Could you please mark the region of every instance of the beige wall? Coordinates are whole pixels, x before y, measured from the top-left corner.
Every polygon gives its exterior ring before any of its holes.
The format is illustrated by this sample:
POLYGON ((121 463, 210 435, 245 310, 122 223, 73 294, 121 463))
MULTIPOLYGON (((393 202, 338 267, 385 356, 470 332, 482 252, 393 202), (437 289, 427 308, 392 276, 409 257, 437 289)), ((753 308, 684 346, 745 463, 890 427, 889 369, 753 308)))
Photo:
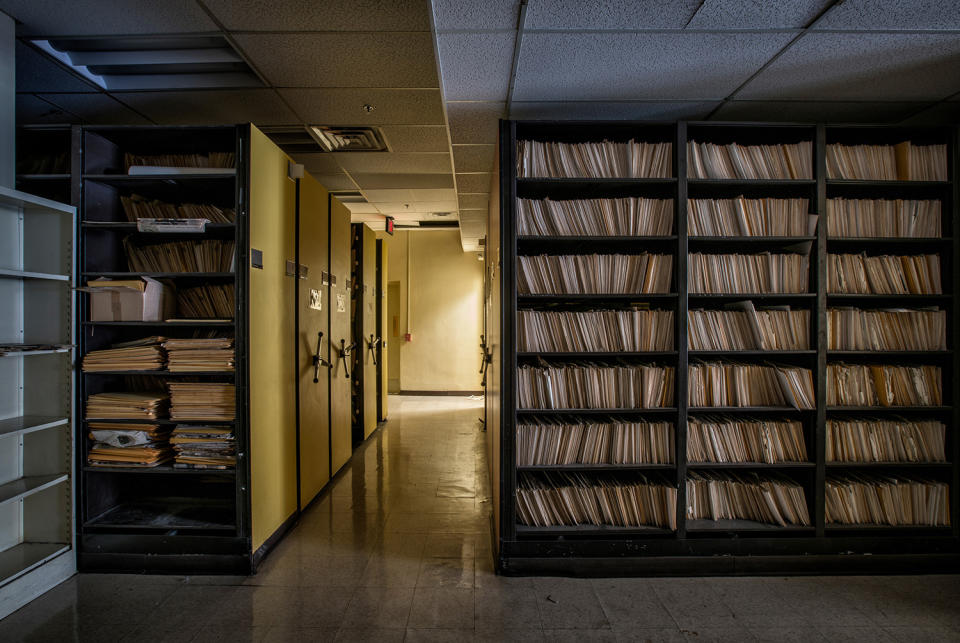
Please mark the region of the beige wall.
POLYGON ((480 391, 480 361, 479 338, 482 331, 482 293, 483 265, 474 253, 464 253, 461 248, 459 231, 455 229, 407 232, 399 231, 392 237, 379 231, 377 237, 388 241, 388 280, 400 282, 400 388, 404 391, 480 391), (408 256, 412 287, 409 291, 411 315, 408 310, 408 256), (405 342, 402 335, 411 332, 412 341, 405 342))

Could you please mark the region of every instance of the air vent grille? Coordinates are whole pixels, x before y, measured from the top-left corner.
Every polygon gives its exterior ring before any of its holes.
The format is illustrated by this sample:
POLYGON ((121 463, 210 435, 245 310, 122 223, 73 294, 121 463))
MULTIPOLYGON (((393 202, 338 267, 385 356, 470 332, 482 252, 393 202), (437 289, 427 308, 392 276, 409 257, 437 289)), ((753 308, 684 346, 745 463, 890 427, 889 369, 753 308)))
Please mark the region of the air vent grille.
POLYGON ((327 126, 311 125, 306 128, 309 133, 321 148, 328 152, 366 152, 387 151, 387 146, 382 133, 379 129, 365 126, 327 126))

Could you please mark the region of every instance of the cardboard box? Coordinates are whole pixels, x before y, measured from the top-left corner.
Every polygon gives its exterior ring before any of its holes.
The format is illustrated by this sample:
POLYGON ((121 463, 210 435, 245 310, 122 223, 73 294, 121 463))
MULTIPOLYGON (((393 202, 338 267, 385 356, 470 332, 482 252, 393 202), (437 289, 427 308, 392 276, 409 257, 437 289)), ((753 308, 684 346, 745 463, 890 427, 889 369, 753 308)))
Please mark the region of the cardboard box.
POLYGON ((141 277, 133 280, 112 280, 104 278, 89 281, 83 291, 90 293, 90 321, 163 321, 175 316, 175 295, 171 287, 148 277, 141 277))

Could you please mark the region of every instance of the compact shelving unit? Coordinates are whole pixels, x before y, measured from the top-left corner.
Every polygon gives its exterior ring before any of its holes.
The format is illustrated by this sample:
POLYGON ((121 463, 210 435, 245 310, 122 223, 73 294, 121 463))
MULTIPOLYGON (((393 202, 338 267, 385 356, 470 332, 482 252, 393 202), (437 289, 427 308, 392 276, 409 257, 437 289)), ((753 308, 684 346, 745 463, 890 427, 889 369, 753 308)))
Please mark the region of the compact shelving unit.
POLYGON ((0 315, 0 378, 0 619, 72 575, 76 570, 73 533, 74 509, 73 428, 74 261, 73 248, 75 210, 72 206, 5 188, 0 188, 0 315))
MULTIPOLYGON (((163 387, 169 381, 229 382, 236 385, 236 416, 233 422, 202 422, 233 426, 238 456, 236 469, 177 469, 170 462, 151 468, 94 467, 86 462, 90 444, 83 415, 78 421, 77 466, 80 470, 78 519, 79 567, 88 570, 113 569, 123 570, 154 569, 193 571, 249 571, 251 564, 249 535, 250 519, 247 403, 247 364, 246 271, 162 273, 129 272, 122 244, 125 237, 149 243, 186 240, 217 239, 236 241, 235 265, 246 266, 248 151, 249 140, 241 126, 189 128, 88 127, 82 130, 81 220, 79 226, 80 279, 84 282, 101 277, 132 279, 143 276, 163 280, 177 288, 206 284, 233 284, 235 308, 231 320, 123 321, 90 321, 89 296, 80 297, 80 330, 77 407, 81 413, 89 394, 163 387), (146 336, 189 337, 206 329, 234 335, 236 350, 235 371, 210 373, 154 371, 81 372, 79 366, 83 354, 146 336), (126 218, 119 198, 133 194, 170 203, 211 204, 236 211, 236 223, 209 224, 203 233, 140 233, 126 218), (227 152, 235 154, 237 167, 216 172, 180 172, 167 175, 127 175, 123 153, 148 154, 227 152)), ((161 418, 160 425, 176 425, 176 421, 161 418)))
POLYGON ((695 122, 674 123, 501 121, 498 165, 500 169, 499 202, 492 209, 486 255, 499 307, 488 321, 488 343, 496 347, 489 393, 499 430, 492 442, 499 569, 505 573, 670 574, 956 569, 960 560, 958 521, 958 381, 956 295, 958 245, 955 231, 958 202, 957 130, 792 124, 695 122), (656 472, 677 487, 677 529, 599 526, 533 527, 517 523, 516 496, 518 474, 525 471, 656 472), (516 466, 517 423, 529 417, 595 416, 670 421, 675 425, 675 464, 666 465, 606 465, 516 466), (565 362, 654 363, 676 368, 675 409, 566 409, 530 410, 517 408, 517 369, 520 365, 560 359, 565 362), (517 351, 517 310, 621 309, 633 304, 675 311, 675 350, 650 353, 538 353, 517 351), (516 276, 517 256, 542 254, 633 253, 657 252, 674 256, 673 289, 666 295, 518 295, 516 276), (949 484, 951 527, 826 524, 824 482, 829 473, 853 470, 890 474, 918 472, 949 484), (626 197, 673 198, 675 214, 672 237, 557 237, 517 236, 517 198, 581 199, 626 197), (744 520, 688 520, 685 480, 692 471, 775 472, 803 486, 812 524, 779 526, 744 520), (518 178, 516 145, 522 140, 565 142, 629 141, 670 142, 673 162, 670 179, 518 178), (810 368, 814 377, 816 407, 808 410, 789 407, 693 407, 688 404, 688 365, 706 359, 810 368), (687 344, 688 311, 748 300, 762 306, 785 305, 810 311, 810 349, 789 351, 693 351, 687 344), (826 421, 833 417, 937 418, 946 424, 947 463, 849 464, 825 461, 826 421), (947 351, 932 352, 827 351, 826 313, 833 304, 869 308, 936 306, 948 312, 947 351), (809 461, 782 463, 695 463, 687 461, 687 420, 702 415, 795 419, 801 421, 809 461), (826 401, 826 365, 839 359, 850 363, 937 364, 943 368, 944 405, 939 407, 828 407, 826 401), (688 258, 691 253, 757 253, 789 250, 800 243, 810 246, 809 292, 797 294, 694 294, 688 283, 688 258), (742 197, 806 198, 819 219, 816 234, 791 237, 694 237, 688 232, 688 199, 742 197), (940 253, 944 295, 836 295, 827 293, 826 253, 842 251, 872 254, 940 253), (826 200, 834 197, 940 199, 943 209, 943 236, 936 239, 835 239, 827 237, 826 200), (948 145, 948 180, 944 182, 828 180, 824 150, 831 143, 894 144, 904 140, 948 145), (688 141, 745 145, 810 142, 813 152, 812 178, 792 180, 688 179, 688 141))

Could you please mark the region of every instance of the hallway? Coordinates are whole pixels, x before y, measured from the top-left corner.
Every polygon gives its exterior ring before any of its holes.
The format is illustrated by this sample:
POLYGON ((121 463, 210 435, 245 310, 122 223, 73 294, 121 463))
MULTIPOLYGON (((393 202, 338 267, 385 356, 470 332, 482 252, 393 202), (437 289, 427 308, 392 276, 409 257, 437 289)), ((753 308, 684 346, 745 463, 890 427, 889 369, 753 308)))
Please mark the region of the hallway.
POLYGON ((492 573, 489 528, 489 493, 479 419, 482 401, 455 397, 391 397, 388 423, 355 453, 352 461, 324 497, 313 506, 252 578, 107 575, 78 575, 0 623, 1 641, 378 641, 707 641, 716 640, 871 641, 960 641, 960 580, 954 576, 678 579, 610 579, 502 578, 492 573))

